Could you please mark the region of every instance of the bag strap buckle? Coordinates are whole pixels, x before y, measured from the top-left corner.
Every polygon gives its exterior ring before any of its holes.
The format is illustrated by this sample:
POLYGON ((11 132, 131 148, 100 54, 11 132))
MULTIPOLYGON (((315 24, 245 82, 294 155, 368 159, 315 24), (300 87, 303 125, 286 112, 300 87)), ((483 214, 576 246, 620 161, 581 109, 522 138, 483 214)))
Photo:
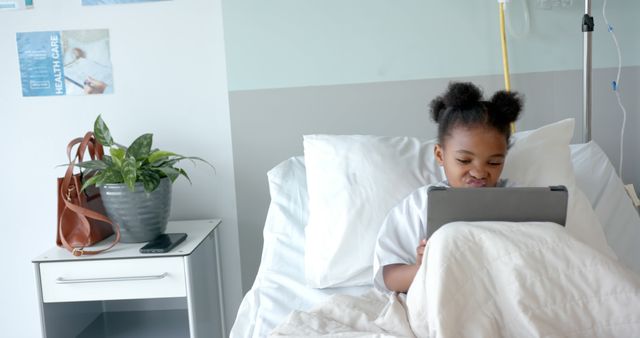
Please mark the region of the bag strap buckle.
POLYGON ((67 190, 66 195, 66 200, 70 202, 72 201, 71 197, 71 193, 75 190, 75 186, 74 185, 70 185, 67 190))
POLYGON ((82 256, 84 252, 84 248, 73 248, 72 253, 72 255, 78 257, 78 256, 82 256))

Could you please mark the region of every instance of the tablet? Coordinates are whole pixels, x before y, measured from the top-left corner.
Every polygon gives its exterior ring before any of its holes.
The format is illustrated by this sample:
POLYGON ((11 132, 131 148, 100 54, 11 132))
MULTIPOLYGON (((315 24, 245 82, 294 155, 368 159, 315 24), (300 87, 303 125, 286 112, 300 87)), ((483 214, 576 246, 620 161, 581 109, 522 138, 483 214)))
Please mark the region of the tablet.
POLYGON ((428 190, 427 229, 427 239, 439 228, 448 223, 458 221, 495 221, 526 222, 530 221, 553 222, 564 226, 566 221, 568 194, 566 186, 534 187, 504 187, 482 188, 456 188, 432 186, 428 190))

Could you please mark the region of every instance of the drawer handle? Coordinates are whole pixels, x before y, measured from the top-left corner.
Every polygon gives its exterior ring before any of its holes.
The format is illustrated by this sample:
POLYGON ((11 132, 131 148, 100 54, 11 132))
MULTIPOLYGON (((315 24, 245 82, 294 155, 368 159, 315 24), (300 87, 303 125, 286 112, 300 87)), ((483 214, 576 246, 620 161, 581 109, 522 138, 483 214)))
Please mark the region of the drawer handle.
POLYGON ((145 280, 157 280, 162 279, 168 276, 167 272, 157 275, 139 276, 117 277, 96 278, 78 279, 70 279, 59 277, 56 279, 56 283, 59 284, 85 283, 106 282, 132 281, 145 280))

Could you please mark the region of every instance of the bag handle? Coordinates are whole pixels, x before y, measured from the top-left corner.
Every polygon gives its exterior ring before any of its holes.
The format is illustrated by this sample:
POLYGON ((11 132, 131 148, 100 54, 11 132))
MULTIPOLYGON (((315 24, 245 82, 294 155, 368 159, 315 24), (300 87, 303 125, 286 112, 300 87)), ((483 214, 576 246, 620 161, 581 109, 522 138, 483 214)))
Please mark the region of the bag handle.
POLYGON ((93 132, 89 130, 84 137, 75 138, 68 144, 67 149, 67 155, 70 162, 77 158, 79 163, 83 161, 83 157, 86 150, 88 148, 90 156, 92 160, 98 159, 102 159, 104 154, 104 149, 102 144, 97 141, 93 132), (74 157, 72 158, 71 154, 73 148, 76 144, 80 144, 78 148, 74 157))
MULTIPOLYGON (((104 154, 104 149, 101 143, 96 139, 94 134, 92 131, 88 131, 83 137, 76 138, 69 142, 67 146, 67 155, 69 159, 69 167, 72 169, 69 177, 69 184, 70 182, 70 178, 73 174, 73 169, 77 159, 77 163, 83 162, 84 155, 87 149, 92 160, 98 159, 101 160, 104 154), (73 147, 78 144, 79 144, 74 157, 71 156, 73 147)), ((61 188, 63 200, 65 200, 65 194, 69 194, 68 185, 63 183, 61 188)), ((78 191, 78 196, 82 192, 78 191)), ((82 171, 80 177, 82 179, 82 171)), ((68 169, 65 178, 69 171, 68 169)))

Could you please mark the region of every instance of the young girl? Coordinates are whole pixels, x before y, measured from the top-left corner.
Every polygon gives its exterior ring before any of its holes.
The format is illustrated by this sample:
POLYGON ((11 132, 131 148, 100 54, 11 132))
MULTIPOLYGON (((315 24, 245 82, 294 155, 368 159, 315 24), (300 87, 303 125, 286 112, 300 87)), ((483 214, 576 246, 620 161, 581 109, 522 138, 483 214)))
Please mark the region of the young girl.
MULTIPOLYGON (((517 119, 522 107, 522 100, 519 94, 502 91, 496 92, 489 101, 483 100, 481 90, 471 83, 450 83, 446 93, 434 99, 430 105, 432 118, 438 125, 438 143, 435 147, 435 156, 440 165, 444 167, 446 180, 435 185, 453 187, 485 187, 508 186, 507 181, 500 178, 508 148, 511 131, 510 124, 517 119)), ((429 185, 418 189, 407 197, 389 213, 380 230, 375 251, 374 266, 374 284, 379 290, 401 292, 407 292, 421 263, 426 244, 427 193, 429 185)))

